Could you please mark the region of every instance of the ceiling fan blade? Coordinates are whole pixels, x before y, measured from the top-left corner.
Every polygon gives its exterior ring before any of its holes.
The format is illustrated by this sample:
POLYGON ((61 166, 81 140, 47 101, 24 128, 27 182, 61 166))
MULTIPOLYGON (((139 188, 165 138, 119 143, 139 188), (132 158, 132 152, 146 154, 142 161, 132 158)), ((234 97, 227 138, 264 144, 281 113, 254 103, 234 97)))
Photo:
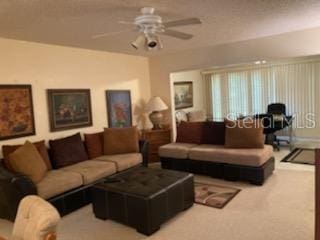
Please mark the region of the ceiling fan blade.
POLYGON ((194 36, 191 34, 185 33, 169 29, 164 29, 166 30, 162 33, 161 34, 176 38, 184 40, 186 40, 190 39, 194 36))
POLYGON ((91 36, 93 37, 91 38, 95 39, 103 37, 107 37, 110 36, 115 35, 126 32, 135 31, 133 30, 123 30, 121 31, 112 32, 108 33, 104 33, 91 36))
POLYGON ((184 19, 172 21, 163 23, 164 27, 168 28, 171 27, 181 26, 188 25, 200 24, 202 23, 200 19, 198 18, 187 18, 189 19, 184 19))

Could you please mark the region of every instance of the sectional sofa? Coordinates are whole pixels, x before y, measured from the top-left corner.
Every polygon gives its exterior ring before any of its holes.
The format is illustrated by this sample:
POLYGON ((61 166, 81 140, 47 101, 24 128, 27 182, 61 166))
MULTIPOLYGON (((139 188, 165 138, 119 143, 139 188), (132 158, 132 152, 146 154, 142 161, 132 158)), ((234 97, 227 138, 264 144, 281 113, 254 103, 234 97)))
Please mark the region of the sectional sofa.
MULTIPOLYGON (((221 178, 232 181, 240 180, 249 182, 256 185, 262 185, 265 181, 273 172, 275 165, 272 146, 267 145, 257 148, 233 148, 227 147, 225 143, 226 127, 224 122, 197 122, 193 123, 183 123, 178 126, 177 131, 177 141, 160 147, 159 152, 162 167, 166 169, 171 169, 190 172, 200 174, 208 175, 215 178, 221 178)), ((240 137, 239 141, 247 141, 240 137)))
MULTIPOLYGON (((7 156, 20 146, 3 146, 3 150, 4 160, 1 165, 0 170, 0 218, 14 219, 19 202, 25 195, 36 194, 47 200, 56 207, 62 216, 91 202, 91 187, 96 183, 100 182, 106 177, 140 165, 147 165, 148 147, 148 143, 137 138, 133 138, 136 143, 132 142, 132 138, 130 136, 131 144, 136 144, 137 148, 124 150, 127 153, 117 153, 108 155, 104 154, 105 144, 104 132, 92 134, 85 134, 85 141, 83 142, 79 133, 66 138, 49 141, 50 148, 46 149, 43 141, 34 143, 40 154, 47 158, 47 170, 44 176, 40 181, 35 183, 28 177, 23 174, 15 172, 8 165, 7 156)), ((118 148, 123 148, 126 143, 120 139, 112 139, 118 143, 118 148)), ((113 142, 109 142, 113 151, 117 146, 112 146, 113 142)), ((125 139, 129 137, 124 134, 125 139)))

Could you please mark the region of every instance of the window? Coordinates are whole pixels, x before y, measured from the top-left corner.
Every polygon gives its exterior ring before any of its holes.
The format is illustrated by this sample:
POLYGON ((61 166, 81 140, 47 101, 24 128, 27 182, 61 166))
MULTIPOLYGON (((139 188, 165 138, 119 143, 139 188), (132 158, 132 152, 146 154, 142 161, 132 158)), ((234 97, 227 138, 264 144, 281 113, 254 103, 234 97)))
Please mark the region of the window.
POLYGON ((307 114, 311 115, 316 116, 319 110, 315 106, 317 97, 320 78, 320 61, 308 61, 304 62, 298 62, 283 64, 271 65, 241 69, 225 69, 210 73, 210 76, 205 76, 206 81, 211 81, 211 93, 213 119, 219 121, 223 120, 227 116, 235 118, 240 115, 252 115, 266 112, 268 104, 278 102, 286 104, 287 108, 287 115, 295 115, 295 125, 304 126, 312 123, 307 120, 307 114))

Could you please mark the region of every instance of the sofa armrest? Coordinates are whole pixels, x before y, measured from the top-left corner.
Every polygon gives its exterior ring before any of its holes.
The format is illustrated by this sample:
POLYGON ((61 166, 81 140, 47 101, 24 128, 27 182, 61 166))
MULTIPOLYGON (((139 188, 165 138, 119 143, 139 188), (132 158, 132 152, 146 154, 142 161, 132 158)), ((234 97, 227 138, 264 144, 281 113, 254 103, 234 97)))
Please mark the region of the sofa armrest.
POLYGON ((5 168, 3 164, 1 162, 0 165, 0 179, 2 182, 5 181, 12 184, 20 190, 21 192, 28 193, 27 195, 36 194, 37 194, 37 189, 35 185, 30 178, 22 174, 11 171, 5 168))
POLYGON ((147 167, 148 165, 148 160, 149 146, 149 142, 145 140, 139 140, 139 145, 140 153, 142 154, 143 160, 143 166, 147 167))
POLYGON ((37 189, 34 183, 27 177, 21 174, 10 171, 5 168, 1 162, 0 165, 0 218, 4 218, 13 221, 15 217, 20 201, 22 198, 28 195, 33 195, 37 194, 37 189))

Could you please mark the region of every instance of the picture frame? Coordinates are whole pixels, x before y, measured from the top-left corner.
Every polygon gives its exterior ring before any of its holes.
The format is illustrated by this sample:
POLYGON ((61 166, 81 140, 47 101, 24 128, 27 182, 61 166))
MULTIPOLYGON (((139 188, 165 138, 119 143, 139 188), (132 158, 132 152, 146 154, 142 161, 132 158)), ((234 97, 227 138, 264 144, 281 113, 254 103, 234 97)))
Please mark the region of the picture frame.
POLYGON ((110 128, 114 128, 131 127, 132 125, 132 116, 131 95, 130 90, 106 90, 107 113, 108 119, 108 125, 110 128))
POLYGON ((0 141, 10 139, 17 138, 34 135, 36 134, 35 126, 33 105, 32 90, 32 85, 0 85, 0 141))
POLYGON ((193 107, 193 82, 191 81, 187 81, 185 82, 175 82, 174 85, 174 96, 175 108, 176 110, 180 109, 189 108, 193 107))
POLYGON ((92 126, 92 119, 91 100, 90 89, 47 89, 49 115, 50 129, 51 132, 59 131, 77 128, 92 126))

